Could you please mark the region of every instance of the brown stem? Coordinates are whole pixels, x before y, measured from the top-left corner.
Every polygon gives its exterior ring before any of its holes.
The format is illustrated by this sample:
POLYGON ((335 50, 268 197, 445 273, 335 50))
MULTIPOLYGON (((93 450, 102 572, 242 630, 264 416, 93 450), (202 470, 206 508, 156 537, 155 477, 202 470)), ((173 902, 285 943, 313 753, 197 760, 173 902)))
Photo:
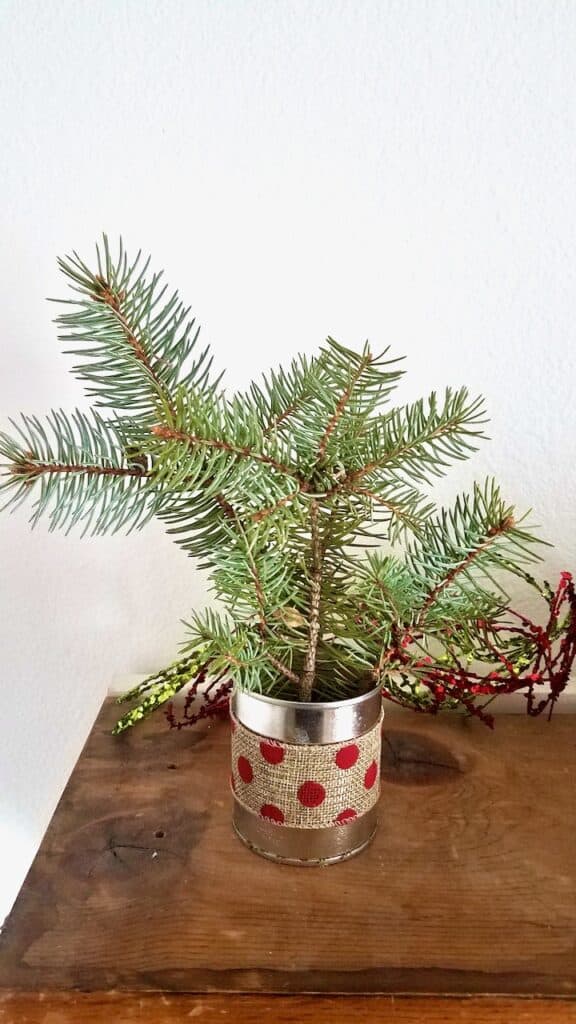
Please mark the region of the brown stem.
POLYGON ((213 438, 205 438, 184 432, 179 431, 164 425, 152 426, 152 434, 165 440, 173 440, 226 451, 269 465, 284 475, 292 477, 300 482, 297 474, 291 467, 279 462, 272 457, 246 446, 239 446, 213 438))
POLYGON ((387 453, 380 459, 375 460, 358 469, 346 473, 327 493, 325 497, 329 500, 335 493, 344 489, 355 490, 356 483, 368 474, 377 469, 383 469, 386 465, 408 453, 418 444, 427 443, 450 432, 458 424, 460 420, 451 420, 437 428, 429 434, 422 437, 413 442, 399 446, 387 453))
POLYGON ((286 406, 284 410, 270 420, 264 429, 265 436, 268 436, 295 413, 309 399, 314 396, 315 390, 312 386, 308 385, 298 396, 293 402, 286 406))
POLYGON ((296 401, 288 406, 284 411, 270 421, 263 431, 266 437, 275 430, 278 426, 292 415, 299 407, 303 401, 303 397, 298 401, 296 401))
POLYGON ((138 467, 131 468, 113 467, 85 464, 75 464, 71 465, 63 464, 28 463, 17 463, 12 466, 10 471, 12 475, 30 478, 36 477, 46 473, 60 473, 65 474, 76 473, 88 475, 97 475, 106 476, 147 478, 150 474, 146 471, 138 467))
POLYGON ((267 655, 268 659, 273 666, 294 684, 299 685, 300 681, 298 675, 294 672, 286 665, 281 661, 272 655, 267 655))
POLYGON ((363 357, 357 370, 338 402, 335 411, 328 424, 320 441, 318 448, 318 455, 319 461, 323 459, 329 439, 337 425, 352 394, 355 386, 365 369, 370 365, 372 358, 369 353, 363 357))
POLYGON ((165 386, 152 366, 150 359, 142 343, 137 337, 126 316, 122 311, 121 304, 124 297, 123 293, 116 292, 104 278, 98 277, 98 283, 101 291, 97 291, 94 297, 106 305, 111 310, 123 331, 127 341, 139 361, 146 369, 158 389, 167 401, 170 409, 174 411, 165 386))
POLYGON ((222 510, 225 516, 229 519, 237 520, 237 513, 232 505, 221 493, 216 494, 214 499, 216 503, 222 510))
POLYGON ((296 490, 280 499, 274 504, 261 509, 254 513, 250 517, 251 521, 256 522, 260 522, 276 511, 280 508, 294 500, 301 492, 307 490, 308 485, 303 481, 303 484, 296 490))
POLYGON ((513 516, 507 516, 503 521, 489 530, 486 540, 466 556, 461 563, 450 570, 444 578, 431 590, 422 607, 413 628, 418 628, 424 620, 429 609, 435 601, 440 592, 446 588, 454 579, 458 575, 469 567, 481 553, 487 549, 496 539, 514 527, 514 520, 513 516))
POLYGON ((300 683, 300 700, 305 701, 310 701, 315 677, 316 659, 320 634, 320 609, 323 559, 323 553, 318 521, 319 514, 317 501, 313 500, 310 506, 311 546, 311 567, 309 637, 300 683))
POLYGON ((418 532, 419 524, 417 520, 398 505, 386 499, 374 492, 370 490, 362 488, 355 488, 354 493, 370 500, 386 509, 393 515, 400 519, 409 525, 413 532, 418 532))

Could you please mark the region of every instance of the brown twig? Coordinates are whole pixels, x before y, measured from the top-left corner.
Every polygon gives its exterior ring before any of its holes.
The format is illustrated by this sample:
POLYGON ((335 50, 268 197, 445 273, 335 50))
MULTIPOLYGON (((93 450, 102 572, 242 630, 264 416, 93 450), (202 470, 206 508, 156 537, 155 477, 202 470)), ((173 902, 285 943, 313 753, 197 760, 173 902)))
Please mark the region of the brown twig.
POLYGON ((264 429, 264 435, 267 436, 275 430, 278 426, 292 415, 299 407, 302 403, 305 397, 309 397, 308 393, 307 395, 301 396, 299 400, 287 406, 285 410, 272 419, 264 429))
POLYGON ((309 384, 298 396, 293 402, 286 406, 284 410, 276 416, 272 418, 264 428, 264 435, 267 436, 275 430, 284 422, 292 416, 304 403, 308 399, 314 396, 315 392, 315 388, 309 384))
POLYGON ((391 502, 375 492, 362 488, 355 488, 353 493, 367 498, 375 503, 380 505, 391 513, 409 524, 411 529, 416 533, 419 529, 419 524, 415 517, 412 516, 395 503, 391 502))
POLYGON ((155 425, 151 431, 154 435, 168 441, 172 440, 194 445, 226 451, 270 466, 278 472, 296 479, 300 484, 300 478, 293 468, 276 460, 272 457, 247 446, 237 446, 221 440, 212 438, 205 438, 185 432, 176 430, 164 425, 155 425))
POLYGON ((334 413, 330 419, 318 446, 318 459, 321 461, 324 457, 329 439, 340 419, 357 383, 365 369, 372 361, 372 357, 370 353, 366 353, 362 358, 356 372, 353 376, 348 386, 343 393, 338 402, 334 413))
POLYGON ((30 478, 39 476, 45 473, 60 473, 64 474, 75 473, 90 475, 145 478, 150 476, 149 472, 143 469, 135 467, 129 468, 93 465, 87 464, 75 464, 69 465, 65 464, 35 463, 16 463, 9 469, 12 475, 30 478))
POLYGON ((356 470, 352 470, 344 475, 327 493, 325 497, 329 499, 332 495, 344 489, 355 490, 355 484, 365 476, 377 469, 383 469, 391 462, 412 451, 416 444, 428 443, 448 433, 458 424, 459 420, 450 420, 426 435, 413 442, 399 446, 384 454, 384 456, 365 465, 356 470))
POLYGON ((159 390, 165 398, 173 412, 173 406, 165 386, 154 369, 144 346, 135 333, 121 307, 124 296, 122 292, 116 292, 104 278, 99 276, 97 280, 100 290, 93 295, 95 299, 102 302, 111 310, 123 331, 127 341, 139 361, 145 368, 159 390))
POLYGON ((303 481, 297 490, 285 496, 272 505, 266 507, 251 514, 250 518, 252 522, 260 522, 285 505, 293 501, 300 493, 305 492, 308 488, 307 482, 303 481))
POLYGON ((323 557, 322 541, 320 535, 318 520, 319 516, 318 504, 314 499, 310 506, 311 558, 311 564, 309 637, 307 649, 305 654, 302 674, 300 680, 300 700, 305 701, 310 701, 314 682, 317 651, 320 632, 320 611, 323 557))
POLYGON ((429 609, 439 595, 458 575, 469 567, 482 552, 486 550, 498 538, 514 527, 515 523, 514 519, 510 514, 500 523, 490 529, 486 540, 467 555, 463 561, 449 571, 446 575, 430 592, 419 612, 414 628, 418 628, 424 620, 429 609))
POLYGON ((280 660, 273 655, 267 654, 267 658, 274 667, 289 680, 296 685, 299 685, 300 681, 299 676, 280 660))

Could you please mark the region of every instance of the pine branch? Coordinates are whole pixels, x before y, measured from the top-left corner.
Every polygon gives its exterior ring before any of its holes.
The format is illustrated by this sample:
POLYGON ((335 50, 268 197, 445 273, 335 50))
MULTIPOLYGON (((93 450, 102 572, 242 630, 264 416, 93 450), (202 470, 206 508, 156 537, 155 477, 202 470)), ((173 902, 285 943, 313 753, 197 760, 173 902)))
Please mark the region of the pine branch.
POLYGON ((252 522, 259 523, 271 516, 282 508, 290 504, 306 489, 301 483, 297 489, 285 495, 272 504, 268 506, 259 509, 255 512, 251 513, 250 518, 252 522))
POLYGON ((59 261, 60 268, 69 281, 77 297, 71 300, 55 300, 73 308, 57 317, 61 342, 73 346, 66 351, 82 358, 72 371, 87 384, 87 392, 101 406, 126 410, 139 415, 153 415, 159 406, 172 408, 178 386, 208 391, 218 383, 210 381, 210 361, 207 349, 194 360, 193 355, 198 339, 198 330, 176 292, 167 297, 161 272, 148 277, 149 259, 143 262, 140 251, 130 263, 121 242, 116 260, 112 257, 106 235, 101 247, 96 246, 97 270, 91 270, 76 253, 59 261))
POLYGON ((166 411, 162 422, 156 422, 149 436, 146 450, 155 457, 159 474, 173 490, 192 487, 196 475, 201 474, 205 482, 209 477, 226 483, 225 491, 234 487, 234 480, 242 481, 240 492, 244 501, 247 491, 245 475, 249 471, 252 478, 256 468, 259 481, 272 481, 273 477, 282 477, 292 481, 290 488, 306 486, 294 463, 289 443, 277 437, 265 438, 257 412, 236 398, 229 400, 224 396, 180 389, 176 397, 176 406, 173 415, 166 411))
POLYGON ((276 658, 273 654, 269 653, 267 657, 271 665, 284 677, 297 686, 300 684, 300 677, 294 672, 285 664, 280 659, 276 658))
POLYGON ((422 622, 430 609, 438 599, 439 595, 454 582, 457 576, 465 573, 497 544, 499 540, 511 532, 515 525, 514 517, 510 514, 500 522, 488 529, 486 539, 478 542, 476 546, 465 555, 460 562, 449 570, 444 578, 437 583, 430 591, 419 613, 417 624, 422 622))
POLYGON ((291 429, 292 425, 289 421, 303 409, 307 408, 317 394, 325 375, 323 354, 310 360, 305 356, 298 356, 292 362, 288 372, 281 368, 263 376, 261 384, 252 383, 248 396, 239 396, 240 401, 244 401, 257 411, 266 437, 282 429, 291 429))
POLYGON ((129 321, 123 307, 126 297, 124 292, 115 291, 110 280, 98 275, 96 279, 93 300, 102 302, 111 312, 113 316, 117 321, 126 343, 151 379, 159 395, 163 397, 170 408, 170 399, 163 382, 152 364, 150 356, 141 340, 136 336, 133 325, 129 321))
POLYGON ((496 569, 517 570, 524 564, 539 559, 533 547, 540 542, 517 522, 512 508, 504 502, 494 481, 489 479, 482 488, 476 484, 471 496, 460 496, 451 509, 443 509, 438 517, 427 521, 421 536, 407 551, 407 562, 423 590, 416 621, 417 626, 427 622, 433 611, 442 620, 449 612, 450 592, 455 592, 458 601, 461 592, 485 596, 481 583, 484 577, 497 589, 504 593, 492 574, 496 569))
POLYGON ((152 428, 152 434, 163 440, 179 442, 189 446, 226 452, 244 459, 252 460, 270 467, 282 475, 298 480, 298 476, 293 468, 278 461, 264 452, 260 452, 248 446, 240 446, 212 437, 204 437, 176 430, 170 427, 162 425, 157 425, 152 428))
MULTIPOLYGON (((200 644, 205 645, 212 674, 227 672, 232 679, 244 689, 252 691, 281 693, 288 683, 293 687, 300 680, 284 656, 286 645, 281 641, 274 642, 274 638, 265 639, 260 629, 241 623, 237 624, 227 617, 220 615, 212 609, 206 609, 202 616, 195 613, 191 621, 186 623, 190 639, 188 646, 192 651, 200 644)), ((290 659, 294 651, 288 649, 290 659)))
POLYGON ((214 396, 206 399, 194 393, 178 393, 175 417, 168 417, 168 422, 155 425, 147 438, 142 438, 140 444, 154 464, 154 475, 157 486, 171 498, 164 503, 160 514, 172 527, 171 531, 188 551, 203 558, 203 565, 212 565, 221 543, 228 543, 227 526, 239 522, 246 530, 251 524, 278 540, 284 533, 284 524, 298 522, 298 497, 307 490, 307 481, 300 478, 297 468, 291 461, 290 447, 274 438, 265 438, 256 414, 244 406, 214 396))
POLYGON ((366 500, 388 514, 386 539, 393 543, 399 540, 405 532, 417 535, 421 533, 425 521, 435 510, 434 504, 426 499, 422 494, 402 481, 391 476, 389 480, 381 485, 380 491, 372 491, 368 489, 355 487, 351 494, 355 497, 366 500))
POLYGON ((395 557, 376 552, 369 554, 364 562, 359 564, 351 586, 361 610, 367 609, 372 616, 375 625, 385 622, 394 622, 399 626, 411 621, 412 610, 420 595, 420 591, 414 577, 405 563, 395 557))
MULTIPOLYGON (((253 581, 260 624, 261 632, 265 642, 272 632, 267 617, 266 607, 265 588, 259 572, 257 564, 248 546, 248 560, 250 572, 253 581)), ((268 652, 267 657, 271 665, 283 676, 295 685, 299 686, 300 682, 299 676, 294 672, 283 662, 273 654, 268 652)))
POLYGON ((359 433, 373 411, 384 402, 395 386, 402 373, 394 367, 398 360, 385 358, 386 354, 374 356, 366 344, 361 353, 357 353, 328 338, 318 356, 308 360, 302 356, 293 361, 288 372, 281 369, 263 377, 261 384, 252 384, 248 393, 236 397, 238 415, 252 414, 259 420, 265 437, 282 436, 290 441, 293 454, 303 463, 304 475, 317 463, 330 463, 336 455, 344 436, 349 441, 359 433))
POLYGON ((372 355, 368 347, 366 346, 359 362, 353 371, 349 381, 346 386, 337 403, 335 410, 328 423, 319 443, 318 448, 317 457, 320 462, 325 458, 328 443, 330 438, 337 426, 339 421, 344 413, 345 409, 351 398, 355 387, 361 379, 364 372, 370 365, 372 361, 372 355))
POLYGON ((484 436, 478 428, 485 420, 482 399, 469 400, 466 388, 454 393, 447 388, 443 405, 439 407, 435 393, 431 395, 426 406, 423 400, 396 410, 369 423, 366 431, 350 454, 352 464, 327 493, 328 499, 339 490, 353 491, 359 487, 373 489, 382 482, 384 473, 404 474, 412 480, 427 482, 443 473, 449 464, 447 460, 463 460, 477 447, 471 441, 484 436))
MULTIPOLYGON (((122 247, 114 258, 105 237, 92 270, 75 254, 59 263, 75 294, 58 320, 62 340, 80 358, 75 370, 99 405, 129 413, 122 419, 53 412, 46 422, 24 416, 13 438, 0 434, 0 453, 6 460, 2 490, 11 508, 34 494, 33 522, 46 513, 52 527, 70 528, 77 522, 94 533, 141 526, 155 513, 182 547, 210 569, 215 595, 226 603, 225 616, 209 610, 191 622, 188 659, 148 680, 130 699, 139 701, 118 726, 124 729, 178 692, 202 651, 203 662, 191 681, 192 696, 209 668, 213 685, 227 678, 201 715, 223 711, 230 685, 287 697, 339 699, 354 694, 383 674, 412 672, 428 691, 427 702, 436 709, 441 694, 475 714, 471 695, 457 696, 468 659, 495 660, 511 687, 520 681, 533 634, 523 622, 510 634, 498 620, 507 599, 498 574, 526 575, 523 565, 534 558, 534 539, 490 482, 436 515, 433 504, 417 489, 475 450, 484 421, 482 399, 470 399, 465 388, 385 412, 382 408, 402 375, 387 352, 374 356, 367 343, 356 353, 329 337, 317 357, 297 357, 288 368, 266 374, 244 394, 226 394, 212 378, 209 352, 196 353, 198 329, 176 293, 170 295, 140 255, 130 261, 122 247), (371 553, 360 559, 354 549, 397 540, 408 531, 413 537, 403 560, 371 553), (434 677, 426 675, 431 651, 440 651, 434 677)), ((533 675, 545 672, 551 681, 551 707, 576 652, 576 632, 567 637, 557 608, 569 595, 573 614, 573 583, 565 582, 550 600, 547 640, 562 636, 560 653, 539 646, 533 675)), ((420 682, 389 689, 418 703, 420 682)))
POLYGON ((268 541, 262 538, 257 528, 245 526, 239 521, 226 528, 225 540, 220 549, 212 555, 212 572, 213 590, 218 599, 225 601, 229 611, 237 621, 252 621, 257 618, 264 633, 270 628, 275 617, 282 608, 294 606, 298 602, 301 589, 301 571, 290 549, 286 550, 274 545, 269 549, 268 541))
POLYGON ((68 531, 79 522, 83 528, 83 534, 113 532, 125 527, 140 528, 152 517, 159 507, 160 498, 155 489, 151 469, 146 459, 132 450, 126 439, 126 425, 119 422, 104 421, 96 412, 89 415, 76 411, 70 418, 61 411, 52 411, 44 424, 36 417, 22 415, 20 423, 11 421, 16 437, 0 434, 0 455, 7 460, 3 465, 6 479, 0 489, 8 498, 3 508, 15 508, 32 494, 36 497, 31 521, 34 526, 42 515, 48 515, 50 529, 62 528, 68 531))

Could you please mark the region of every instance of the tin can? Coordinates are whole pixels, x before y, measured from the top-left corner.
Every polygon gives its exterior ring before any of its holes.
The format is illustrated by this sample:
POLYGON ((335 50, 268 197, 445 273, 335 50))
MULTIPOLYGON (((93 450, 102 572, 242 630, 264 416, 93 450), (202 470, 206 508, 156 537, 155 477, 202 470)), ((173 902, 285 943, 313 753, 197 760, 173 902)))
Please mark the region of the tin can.
POLYGON ((380 776, 382 706, 381 689, 377 687, 359 698, 327 703, 284 701, 236 689, 231 700, 232 730, 232 787, 234 795, 234 828, 243 842, 259 855, 288 864, 315 865, 336 863, 357 854, 368 845, 376 831, 380 776))

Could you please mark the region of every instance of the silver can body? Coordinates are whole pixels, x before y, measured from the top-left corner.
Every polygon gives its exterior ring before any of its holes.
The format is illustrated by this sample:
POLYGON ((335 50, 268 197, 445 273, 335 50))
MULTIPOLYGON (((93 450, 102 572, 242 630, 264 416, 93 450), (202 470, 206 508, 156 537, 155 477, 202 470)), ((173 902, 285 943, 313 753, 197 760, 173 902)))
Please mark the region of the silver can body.
POLYGON ((357 698, 329 703, 311 703, 284 701, 236 690, 231 699, 232 733, 232 786, 234 794, 234 827, 242 841, 258 854, 281 862, 300 865, 330 864, 349 858, 367 846, 376 831, 380 775, 382 703, 380 687, 357 698))

